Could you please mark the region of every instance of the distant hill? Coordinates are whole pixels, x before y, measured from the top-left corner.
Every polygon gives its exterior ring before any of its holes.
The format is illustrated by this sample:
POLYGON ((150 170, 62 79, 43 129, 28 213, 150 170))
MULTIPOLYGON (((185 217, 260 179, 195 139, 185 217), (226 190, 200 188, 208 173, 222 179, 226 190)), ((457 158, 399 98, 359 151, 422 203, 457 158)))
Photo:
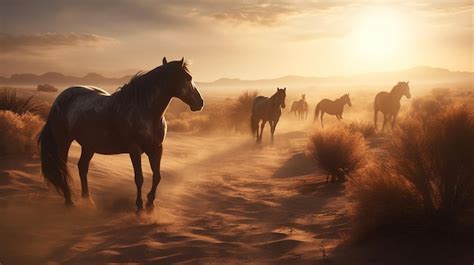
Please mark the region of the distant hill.
POLYGON ((61 86, 80 85, 111 85, 118 86, 128 82, 131 76, 126 76, 119 78, 113 78, 105 77, 99 74, 95 73, 89 73, 82 77, 78 77, 65 75, 61 73, 55 72, 47 72, 47 73, 40 75, 26 73, 24 74, 14 74, 9 77, 0 77, 0 85, 33 86, 40 84, 50 84, 61 87, 61 86))
MULTIPOLYGON (((422 85, 459 83, 459 82, 473 84, 474 78, 474 73, 470 72, 456 72, 441 68, 437 68, 425 66, 421 66, 404 70, 387 72, 379 72, 348 76, 316 77, 310 77, 291 75, 278 78, 253 80, 244 80, 236 78, 222 78, 212 82, 197 82, 198 86, 209 90, 223 92, 222 89, 260 89, 280 87, 299 88, 309 88, 325 86, 368 86, 393 84, 398 81, 409 81, 413 84, 422 85)), ((59 87, 65 87, 78 84, 114 87, 120 86, 128 82, 131 76, 126 76, 119 78, 113 78, 105 77, 97 73, 90 73, 81 77, 69 76, 56 72, 49 72, 41 75, 29 74, 15 74, 9 77, 0 77, 0 85, 23 86, 36 86, 39 84, 50 84, 59 87)))

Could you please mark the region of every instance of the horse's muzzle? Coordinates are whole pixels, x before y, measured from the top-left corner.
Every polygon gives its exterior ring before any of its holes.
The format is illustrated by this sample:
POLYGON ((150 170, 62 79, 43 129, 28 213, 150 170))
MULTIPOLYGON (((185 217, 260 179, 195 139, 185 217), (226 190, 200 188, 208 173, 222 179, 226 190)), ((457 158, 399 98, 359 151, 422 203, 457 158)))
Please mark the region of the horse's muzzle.
POLYGON ((195 104, 190 105, 190 107, 191 111, 195 112, 197 111, 201 111, 203 109, 204 103, 202 99, 201 98, 200 102, 199 102, 195 104))

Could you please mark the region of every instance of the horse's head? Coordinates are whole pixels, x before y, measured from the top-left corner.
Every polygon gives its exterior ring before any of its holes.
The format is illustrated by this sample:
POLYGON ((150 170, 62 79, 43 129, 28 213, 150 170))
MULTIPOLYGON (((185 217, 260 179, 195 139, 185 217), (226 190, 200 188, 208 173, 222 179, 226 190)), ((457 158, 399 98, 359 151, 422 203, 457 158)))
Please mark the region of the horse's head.
POLYGON ((181 61, 174 61, 168 62, 165 56, 163 59, 163 66, 165 67, 167 74, 169 78, 169 86, 172 97, 176 97, 180 99, 190 107, 191 111, 198 111, 202 110, 204 103, 203 99, 195 84, 183 57, 181 61))
POLYGON ((401 83, 403 94, 404 95, 405 95, 409 100, 411 96, 410 91, 409 85, 409 81, 405 82, 401 82, 401 83))
POLYGON ((279 107, 280 105, 282 109, 286 107, 285 101, 286 97, 286 87, 281 89, 277 87, 277 92, 271 97, 275 99, 275 100, 279 107))
POLYGON ((342 98, 344 103, 348 105, 349 105, 350 108, 352 105, 349 95, 350 94, 345 94, 342 98))

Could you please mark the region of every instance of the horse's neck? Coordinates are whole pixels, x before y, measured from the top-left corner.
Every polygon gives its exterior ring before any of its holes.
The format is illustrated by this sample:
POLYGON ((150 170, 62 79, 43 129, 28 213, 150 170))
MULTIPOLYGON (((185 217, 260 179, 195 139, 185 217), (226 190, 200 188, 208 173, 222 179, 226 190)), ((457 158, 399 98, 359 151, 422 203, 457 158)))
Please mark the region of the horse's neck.
POLYGON ((336 105, 339 107, 343 107, 345 104, 345 103, 343 98, 338 98, 340 99, 335 100, 336 105))
POLYGON ((394 99, 395 100, 396 100, 400 101, 402 96, 403 96, 403 94, 399 89, 395 88, 394 87, 390 93, 389 92, 390 97, 394 99))
POLYGON ((277 103, 277 98, 275 97, 271 97, 270 100, 270 105, 274 108, 279 108, 280 104, 281 105, 278 101, 277 103))
MULTIPOLYGON (((152 88, 155 90, 152 101, 149 101, 152 99, 144 97, 144 95, 140 95, 141 91, 137 91, 133 98, 129 98, 131 96, 120 92, 112 95, 116 97, 114 104, 120 105, 119 109, 126 111, 130 111, 134 110, 141 114, 144 117, 149 116, 145 114, 152 114, 151 116, 158 119, 161 119, 169 104, 171 100, 171 97, 165 93, 165 89, 161 87, 162 88, 152 88)), ((142 90, 153 89, 146 87, 141 87, 142 90)))

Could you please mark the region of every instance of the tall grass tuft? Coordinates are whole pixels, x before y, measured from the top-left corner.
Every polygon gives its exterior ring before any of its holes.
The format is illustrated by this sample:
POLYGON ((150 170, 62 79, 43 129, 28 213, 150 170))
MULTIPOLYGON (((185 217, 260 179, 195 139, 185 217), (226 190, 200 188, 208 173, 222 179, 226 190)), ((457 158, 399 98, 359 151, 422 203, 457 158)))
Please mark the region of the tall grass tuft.
POLYGON ((392 167, 393 171, 402 176, 413 184, 423 199, 423 206, 427 214, 438 216, 442 219, 451 219, 455 218, 474 205, 474 116, 472 111, 466 107, 453 106, 446 109, 443 114, 427 119, 425 114, 408 118, 401 126, 395 135, 395 139, 392 145, 393 151, 391 156, 393 160, 392 167))
POLYGON ((343 180, 346 174, 350 174, 362 167, 367 157, 366 146, 366 142, 360 133, 356 132, 355 133, 342 126, 338 126, 316 131, 311 137, 309 145, 309 153, 327 173, 333 181, 334 180, 342 175, 343 180))
POLYGON ((230 121, 232 124, 233 129, 237 132, 244 133, 251 133, 250 124, 250 118, 254 99, 259 95, 256 91, 245 91, 238 97, 236 102, 230 107, 229 112, 230 121))
POLYGON ((41 129, 44 123, 42 119, 36 115, 29 112, 26 112, 22 114, 17 114, 11 111, 0 110, 0 156, 6 155, 35 154, 37 153, 37 136, 41 129))
POLYGON ((434 101, 430 99, 422 102, 413 109, 400 125, 393 135, 393 139, 387 147, 387 156, 371 164, 378 163, 356 173, 350 181, 349 192, 354 202, 353 215, 356 224, 355 235, 368 234, 381 227, 389 227, 391 231, 399 231, 408 224, 414 223, 418 226, 451 229, 459 221, 469 216, 474 208, 474 115, 473 110, 465 106, 444 106, 442 112, 439 107, 439 100, 434 101))
POLYGON ((9 111, 19 114, 23 114, 27 112, 34 113, 38 113, 44 111, 44 105, 34 100, 34 95, 27 97, 18 97, 16 88, 2 88, 0 91, 0 110, 9 111))

